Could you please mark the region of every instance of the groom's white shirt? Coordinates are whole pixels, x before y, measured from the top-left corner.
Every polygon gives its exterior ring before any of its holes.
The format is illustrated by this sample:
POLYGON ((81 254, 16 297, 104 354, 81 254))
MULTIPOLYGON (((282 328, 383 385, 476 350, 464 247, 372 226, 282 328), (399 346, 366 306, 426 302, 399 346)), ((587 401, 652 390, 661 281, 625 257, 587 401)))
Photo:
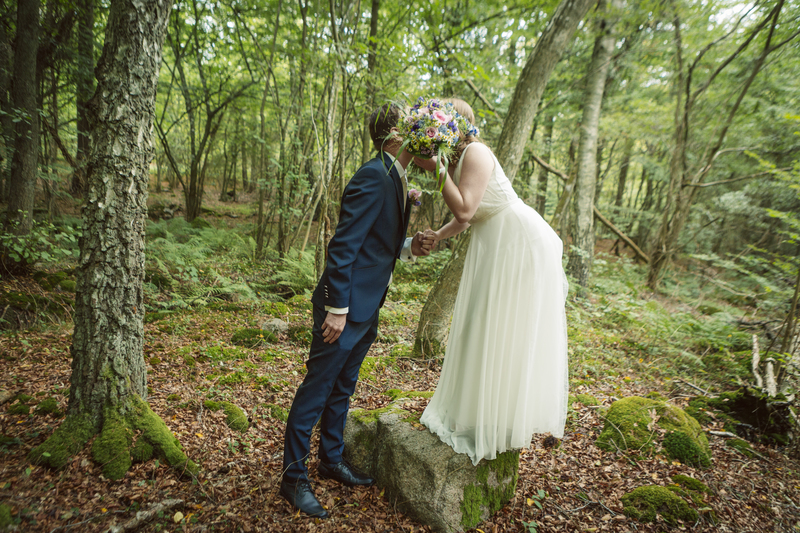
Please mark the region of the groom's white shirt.
MULTIPOLYGON (((402 179, 403 187, 403 202, 404 210, 408 199, 408 185, 406 169, 401 165, 397 159, 390 154, 385 152, 386 155, 393 161, 393 165, 402 179)), ((409 263, 415 263, 417 256, 414 256, 411 250, 411 245, 413 238, 406 238, 403 248, 400 255, 400 259, 404 262, 409 263)), ((325 311, 335 314, 347 314, 349 311, 349 307, 343 308, 336 308, 328 306, 325 306, 325 311)), ((389 285, 392 283, 392 276, 390 276, 389 285)))

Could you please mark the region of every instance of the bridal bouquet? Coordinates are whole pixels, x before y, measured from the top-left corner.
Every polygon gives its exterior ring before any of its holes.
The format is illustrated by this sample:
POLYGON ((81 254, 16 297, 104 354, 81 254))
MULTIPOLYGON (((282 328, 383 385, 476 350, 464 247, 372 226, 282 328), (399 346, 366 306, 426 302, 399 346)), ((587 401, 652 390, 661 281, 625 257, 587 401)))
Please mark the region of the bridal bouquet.
POLYGON ((449 164, 449 158, 459 142, 458 131, 466 135, 477 135, 478 131, 468 120, 454 110, 454 106, 450 103, 441 101, 435 98, 419 97, 406 116, 399 124, 400 134, 403 139, 403 148, 413 155, 426 159, 439 156, 446 168, 449 164))

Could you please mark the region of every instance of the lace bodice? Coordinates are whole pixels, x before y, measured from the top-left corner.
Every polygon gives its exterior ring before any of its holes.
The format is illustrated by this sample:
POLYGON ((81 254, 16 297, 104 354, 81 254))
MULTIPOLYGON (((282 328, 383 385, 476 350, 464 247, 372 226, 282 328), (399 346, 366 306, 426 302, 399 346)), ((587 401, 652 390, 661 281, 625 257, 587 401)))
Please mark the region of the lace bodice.
MULTIPOLYGON (((474 216, 469 223, 473 224, 487 220, 499 212, 519 199, 513 188, 511 183, 506 176, 496 157, 492 154, 494 164, 494 168, 482 200, 474 216)), ((467 146, 464 150, 455 171, 453 180, 456 185, 460 183, 461 171, 465 153, 474 143, 467 146)))

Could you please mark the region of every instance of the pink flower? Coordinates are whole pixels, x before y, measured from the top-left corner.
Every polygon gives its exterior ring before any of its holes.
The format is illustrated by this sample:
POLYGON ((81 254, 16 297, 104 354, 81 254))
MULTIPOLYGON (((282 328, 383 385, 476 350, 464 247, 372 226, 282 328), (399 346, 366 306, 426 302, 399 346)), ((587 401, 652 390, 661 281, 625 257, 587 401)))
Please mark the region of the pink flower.
POLYGON ((429 113, 429 108, 427 107, 423 107, 419 109, 418 109, 417 113, 420 115, 425 115, 429 113))
POLYGON ((426 135, 430 138, 434 138, 438 132, 437 128, 433 127, 428 127, 426 130, 426 135))
POLYGON ((442 111, 441 110, 437 110, 432 113, 433 117, 437 119, 440 123, 446 123, 451 121, 452 120, 452 116, 446 114, 442 111))
POLYGON ((410 189, 408 192, 408 197, 410 201, 412 201, 415 206, 417 206, 421 205, 421 203, 420 198, 422 194, 420 190, 414 189, 410 189))

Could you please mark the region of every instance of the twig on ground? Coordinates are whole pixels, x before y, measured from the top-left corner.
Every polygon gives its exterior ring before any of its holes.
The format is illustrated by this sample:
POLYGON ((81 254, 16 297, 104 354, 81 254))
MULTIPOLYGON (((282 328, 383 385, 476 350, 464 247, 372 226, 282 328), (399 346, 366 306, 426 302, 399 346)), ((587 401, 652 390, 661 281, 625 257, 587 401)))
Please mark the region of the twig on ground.
POLYGON ((112 525, 106 533, 121 533, 133 531, 156 517, 158 513, 170 510, 176 507, 184 505, 184 501, 179 499, 168 499, 156 504, 151 505, 149 509, 136 512, 135 517, 121 525, 112 525))
POLYGON ((672 381, 682 383, 700 392, 705 396, 711 397, 713 395, 707 391, 689 382, 679 378, 676 378, 672 381))

